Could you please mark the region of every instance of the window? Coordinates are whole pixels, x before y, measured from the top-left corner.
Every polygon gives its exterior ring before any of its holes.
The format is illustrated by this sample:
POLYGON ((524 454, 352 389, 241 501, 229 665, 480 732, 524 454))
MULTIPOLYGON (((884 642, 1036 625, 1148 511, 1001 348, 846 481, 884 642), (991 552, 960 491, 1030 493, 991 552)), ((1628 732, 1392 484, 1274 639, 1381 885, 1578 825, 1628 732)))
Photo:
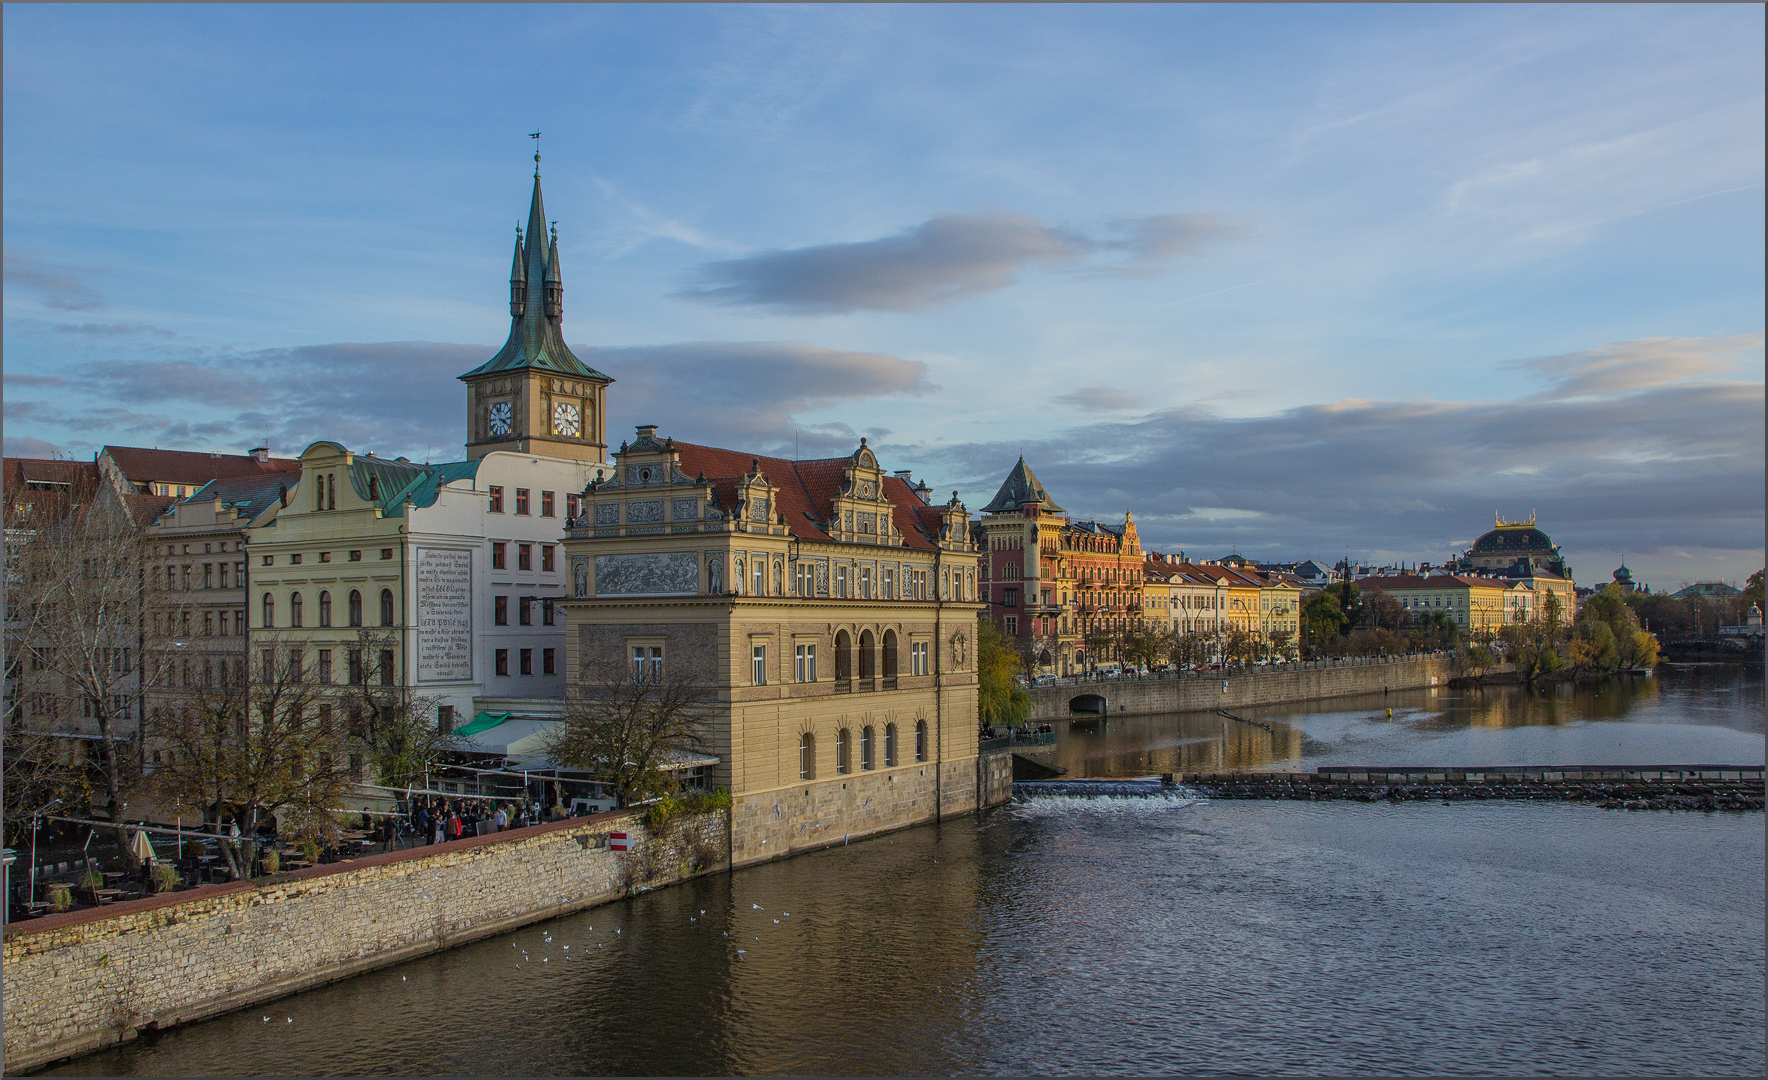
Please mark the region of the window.
POLYGON ((884 755, 886 768, 896 767, 898 763, 897 754, 897 726, 893 723, 886 725, 885 734, 884 755))
MULTIPOLYGON (((275 651, 271 649, 262 649, 261 656, 264 682, 271 684, 276 683, 275 672, 275 651)), ((186 665, 184 683, 188 685, 188 669, 186 665)))
POLYGON ((872 598, 872 569, 868 567, 861 567, 859 571, 859 598, 868 599, 872 598))
POLYGON ((1018 604, 1018 589, 1009 587, 1003 590, 1003 605, 1009 607, 1016 607, 1018 604))
POLYGON ((753 645, 752 650, 752 685, 759 686, 766 685, 766 645, 753 645))
POLYGON ((580 496, 577 494, 567 494, 567 516, 573 520, 581 516, 580 496))
POLYGON ((930 675, 930 642, 912 642, 911 647, 911 675, 930 675))
POLYGON ((898 673, 898 639, 896 633, 893 629, 886 629, 883 634, 882 643, 882 676, 886 679, 894 679, 898 673))
POLYGON ((836 774, 848 774, 851 770, 851 736, 848 729, 843 728, 838 731, 836 737, 836 774))
POLYGON ((503 488, 499 485, 492 485, 488 487, 489 505, 489 513, 503 513, 503 488))
POLYGON ((362 550, 351 550, 348 554, 348 561, 353 562, 362 561, 362 550))
MULTIPOLYGON (((262 558, 262 565, 269 566, 274 564, 274 555, 264 555, 262 558)), ((169 576, 171 568, 168 568, 169 576)))
POLYGON ((321 591, 319 599, 319 621, 318 625, 322 628, 328 628, 332 626, 332 602, 329 591, 321 591))
POLYGON ((301 593, 297 591, 291 595, 290 606, 290 627, 299 628, 303 626, 303 603, 301 593))
POLYGON ((204 564, 203 571, 203 581, 202 588, 208 589, 213 587, 213 564, 204 564))
POLYGON ((506 551, 507 545, 503 542, 492 542, 492 569, 507 569, 506 551))
POLYGON ((267 593, 262 596, 262 625, 266 628, 273 628, 275 624, 275 601, 271 594, 267 593))
POLYGON ((213 613, 205 612, 203 616, 203 636, 213 636, 213 613))
POLYGON ((395 685, 396 679, 394 651, 388 649, 379 650, 378 663, 380 685, 385 686, 395 685))
POLYGON ((516 503, 515 512, 519 515, 528 515, 530 512, 530 491, 526 488, 518 488, 516 491, 516 503))
POLYGON ((390 627, 395 625, 395 611, 394 596, 390 589, 382 589, 380 597, 380 625, 384 627, 390 627))
POLYGON ((544 597, 541 601, 542 617, 542 624, 546 626, 555 626, 556 610, 553 599, 544 597))
POLYGON ((219 573, 218 588, 231 588, 231 582, 230 571, 232 564, 225 562, 218 564, 219 573))
POLYGON ((871 726, 867 726, 862 729, 861 736, 861 750, 860 757, 862 770, 871 770, 875 768, 874 749, 874 730, 871 726))
MULTIPOLYGON (((299 553, 295 553, 290 556, 290 561, 291 565, 300 565, 303 560, 303 555, 299 553)), ((189 568, 186 566, 186 574, 188 575, 189 568)))
POLYGON ((544 489, 541 494, 541 515, 547 517, 555 516, 555 492, 544 489))
POLYGON ((520 649, 519 656, 519 670, 521 675, 530 676, 534 674, 533 667, 533 649, 529 648, 520 649))
POLYGON ((532 571, 532 544, 523 543, 518 545, 518 569, 522 571, 532 571))
POLYGON ((848 567, 844 565, 838 565, 835 569, 835 596, 841 598, 847 598, 848 574, 848 567))
POLYGON ((552 675, 556 674, 556 648, 546 648, 542 650, 542 673, 545 675, 552 675))
POLYGON ((554 561, 555 545, 542 545, 541 552, 541 568, 542 572, 552 572, 554 569, 554 561))
POLYGON ((765 560, 760 558, 755 558, 752 563, 752 596, 765 596, 767 591, 766 585, 767 567, 765 560))
POLYGON ((443 705, 438 707, 438 731, 445 735, 451 733, 454 725, 455 707, 451 705, 443 705))
POLYGON ((318 664, 317 673, 318 681, 323 684, 329 684, 333 682, 333 651, 329 649, 320 649, 318 653, 318 664))
POLYGON ((925 721, 918 721, 916 726, 915 739, 915 756, 917 762, 925 762, 927 758, 927 726, 925 721))
POLYGON ((796 645, 795 650, 795 673, 796 681, 800 683, 813 683, 817 681, 816 660, 816 647, 813 643, 809 645, 796 645))
POLYGON ((304 680, 304 658, 302 649, 297 647, 290 650, 290 682, 299 683, 304 680))
POLYGON ((882 584, 881 599, 895 599, 895 569, 886 567, 882 572, 882 584))
POLYGON ((518 621, 519 625, 527 626, 532 625, 532 607, 533 597, 518 597, 518 621))
POLYGON ((801 734, 799 751, 800 755, 800 779, 808 781, 815 779, 815 736, 807 732, 801 734))
POLYGON ((494 596, 494 625, 501 626, 508 626, 508 597, 504 595, 494 596))
POLYGON ((794 565, 794 594, 801 597, 810 597, 814 591, 814 565, 804 561, 796 561, 794 565))
POLYGON ((632 646, 631 651, 634 681, 641 683, 648 681, 653 682, 660 682, 662 678, 663 650, 662 646, 632 646))
POLYGON ((1006 633, 1010 636, 1016 635, 1018 631, 1018 618, 1015 616, 1008 616, 1005 618, 1006 626, 1006 633))
POLYGON ((495 652, 495 673, 499 676, 509 676, 509 649, 497 649, 495 652))
POLYGON ((383 560, 391 560, 394 556, 394 549, 390 548, 380 549, 380 558, 383 560))
POLYGON ((323 551, 319 553, 319 561, 322 563, 331 563, 331 553, 328 551, 323 551))
POLYGON ((354 628, 363 626, 363 603, 360 591, 353 590, 349 593, 348 602, 348 608, 349 626, 354 628))
POLYGON ((218 634, 223 637, 229 636, 230 631, 229 614, 226 610, 218 613, 218 634))

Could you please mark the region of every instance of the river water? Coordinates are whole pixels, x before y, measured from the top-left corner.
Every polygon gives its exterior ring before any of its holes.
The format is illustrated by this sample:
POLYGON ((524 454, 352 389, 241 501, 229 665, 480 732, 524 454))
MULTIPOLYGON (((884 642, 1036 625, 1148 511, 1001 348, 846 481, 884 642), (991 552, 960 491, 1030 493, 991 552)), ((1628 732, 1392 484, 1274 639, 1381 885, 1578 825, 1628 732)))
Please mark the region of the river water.
MULTIPOLYGON (((868 1074, 1005 1073, 1762 1074, 1764 1067, 1764 824, 1762 815, 1620 812, 1563 804, 1213 802, 1181 796, 1113 799, 1035 798, 978 815, 687 884, 534 926, 68 1063, 67 1074, 353 1073, 380 1074, 868 1074)), ((1690 668, 1588 690, 1429 692, 1240 713, 1276 727, 1276 734, 1216 717, 1135 718, 1061 733, 1055 756, 1075 776, 1318 764, 1759 763, 1764 749, 1761 674, 1690 668)))

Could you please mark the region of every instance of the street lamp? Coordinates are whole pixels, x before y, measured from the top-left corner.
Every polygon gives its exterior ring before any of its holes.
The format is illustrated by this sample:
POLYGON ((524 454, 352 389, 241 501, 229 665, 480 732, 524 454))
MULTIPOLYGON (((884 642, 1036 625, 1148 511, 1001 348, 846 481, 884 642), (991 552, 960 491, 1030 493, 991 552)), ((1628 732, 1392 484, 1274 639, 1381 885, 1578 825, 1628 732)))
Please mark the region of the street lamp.
POLYGON ((60 797, 55 797, 32 813, 32 835, 31 852, 30 889, 29 898, 32 903, 36 902, 35 881, 37 865, 37 833, 41 815, 46 811, 62 803, 60 797))

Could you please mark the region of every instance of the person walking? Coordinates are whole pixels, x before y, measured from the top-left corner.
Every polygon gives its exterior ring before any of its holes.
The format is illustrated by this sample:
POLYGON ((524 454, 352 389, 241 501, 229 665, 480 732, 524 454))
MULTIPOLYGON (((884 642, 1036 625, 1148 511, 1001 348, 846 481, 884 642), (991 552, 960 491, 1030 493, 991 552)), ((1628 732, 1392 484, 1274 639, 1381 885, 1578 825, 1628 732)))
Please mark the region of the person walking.
POLYGON ((495 827, 497 832, 504 831, 508 823, 508 819, 506 811, 501 805, 497 810, 495 817, 495 827))

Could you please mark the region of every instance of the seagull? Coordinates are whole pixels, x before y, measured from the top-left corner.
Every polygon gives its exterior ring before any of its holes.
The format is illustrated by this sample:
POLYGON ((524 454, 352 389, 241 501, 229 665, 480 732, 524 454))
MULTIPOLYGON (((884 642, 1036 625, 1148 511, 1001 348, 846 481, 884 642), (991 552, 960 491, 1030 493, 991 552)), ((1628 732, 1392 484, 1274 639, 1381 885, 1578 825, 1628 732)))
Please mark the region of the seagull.
POLYGON ((270 1022, 269 1021, 269 1017, 264 1015, 263 1020, 266 1023, 270 1022))
POLYGON ((773 922, 776 926, 780 923, 780 919, 774 919, 773 922))
POLYGON ((788 917, 790 916, 790 912, 783 912, 783 917, 788 917))
POLYGON ((407 981, 407 977, 402 975, 402 982, 403 982, 407 981))
POLYGON ((759 904, 752 903, 752 909, 757 910, 763 910, 759 904))
POLYGON ((292 1023, 292 1017, 288 1017, 285 1022, 288 1023, 292 1023))
POLYGON ((706 913, 705 909, 701 909, 700 911, 700 915, 702 916, 706 915, 706 913))

